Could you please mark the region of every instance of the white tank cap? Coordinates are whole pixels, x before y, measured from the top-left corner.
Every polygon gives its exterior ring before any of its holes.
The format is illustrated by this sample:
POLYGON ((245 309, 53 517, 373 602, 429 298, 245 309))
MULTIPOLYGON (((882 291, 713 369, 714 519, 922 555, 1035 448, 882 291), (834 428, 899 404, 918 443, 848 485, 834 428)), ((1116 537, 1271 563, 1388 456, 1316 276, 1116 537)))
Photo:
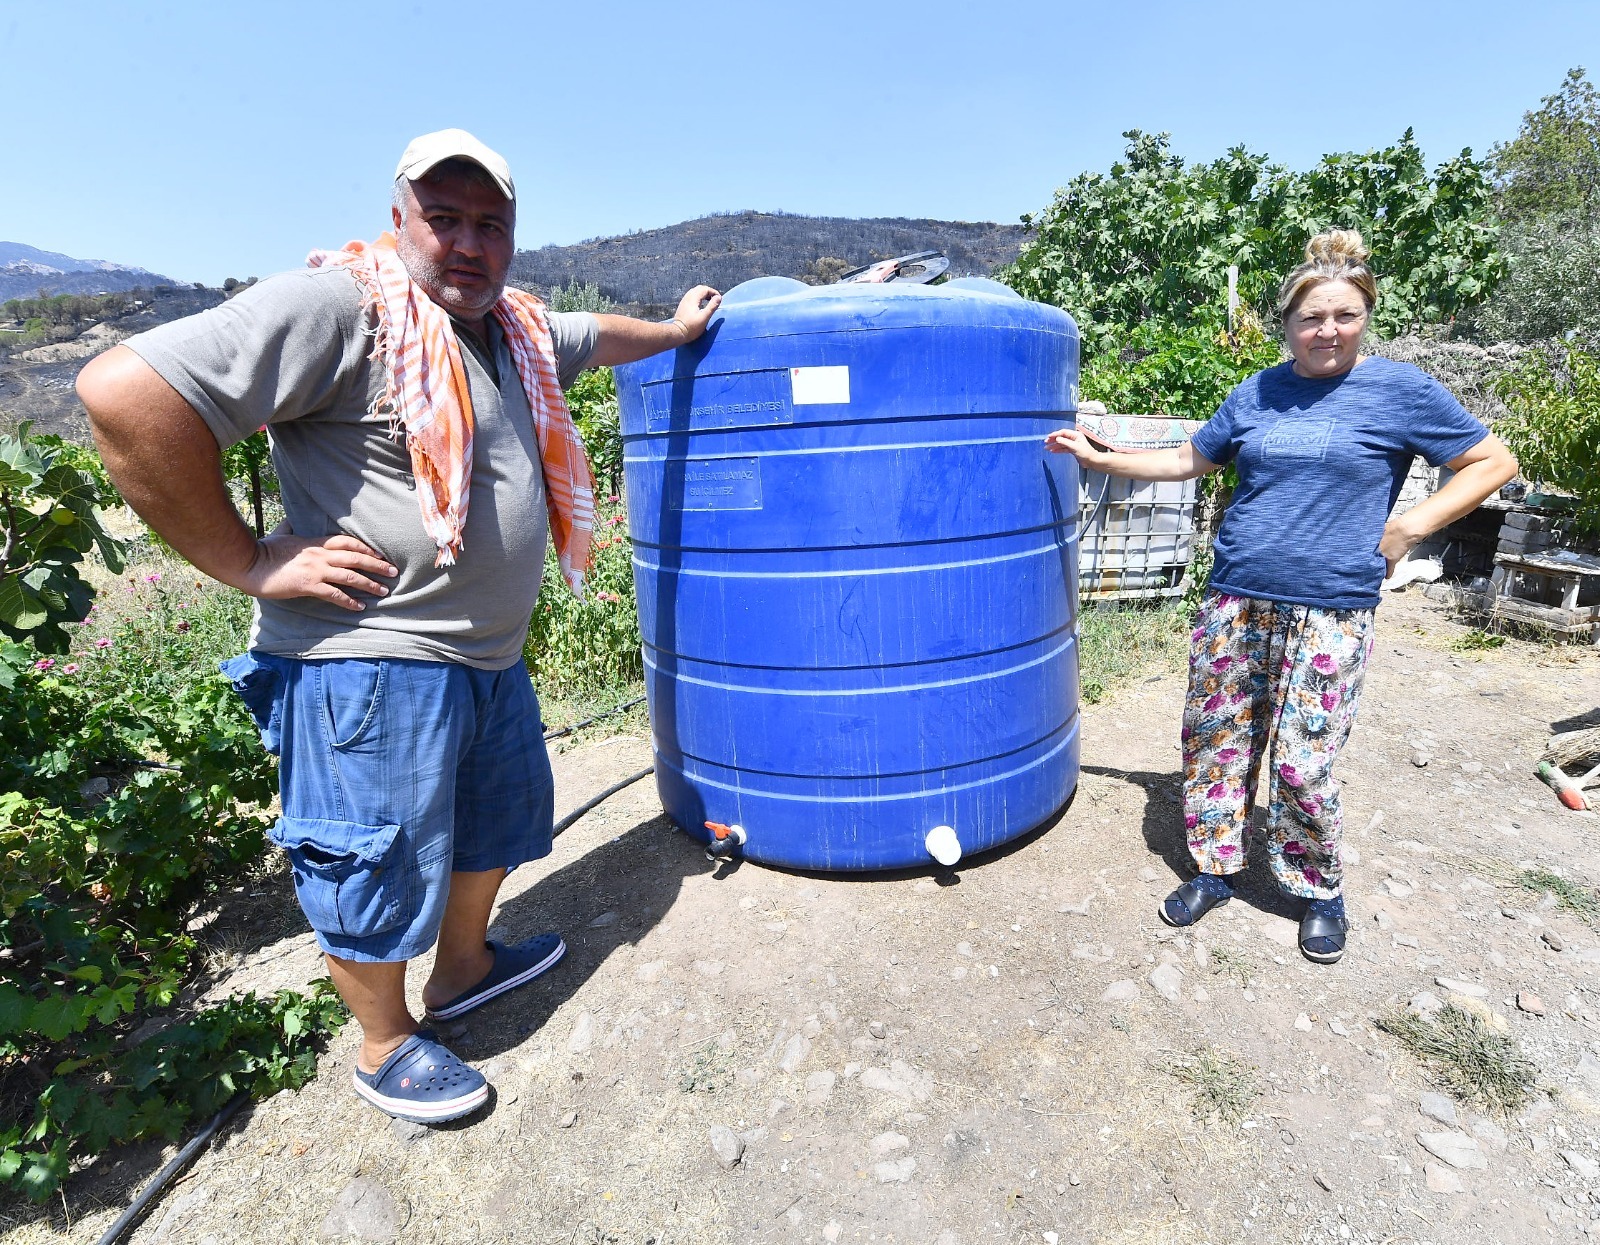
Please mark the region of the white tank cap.
POLYGON ((950 867, 959 862, 962 856, 962 849, 954 829, 947 825, 939 825, 930 830, 925 837, 925 845, 928 852, 939 864, 950 867))

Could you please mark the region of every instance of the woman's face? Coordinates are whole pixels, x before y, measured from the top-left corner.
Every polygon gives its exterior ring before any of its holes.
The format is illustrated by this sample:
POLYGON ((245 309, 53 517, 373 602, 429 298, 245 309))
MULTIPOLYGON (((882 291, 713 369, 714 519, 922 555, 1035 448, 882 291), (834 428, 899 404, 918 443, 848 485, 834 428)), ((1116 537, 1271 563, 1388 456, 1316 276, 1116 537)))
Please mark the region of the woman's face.
POLYGON ((1310 289, 1286 315, 1284 326, 1296 373, 1307 378, 1332 378, 1349 371, 1360 358, 1360 347, 1368 316, 1365 300, 1359 288, 1344 280, 1328 280, 1310 289))

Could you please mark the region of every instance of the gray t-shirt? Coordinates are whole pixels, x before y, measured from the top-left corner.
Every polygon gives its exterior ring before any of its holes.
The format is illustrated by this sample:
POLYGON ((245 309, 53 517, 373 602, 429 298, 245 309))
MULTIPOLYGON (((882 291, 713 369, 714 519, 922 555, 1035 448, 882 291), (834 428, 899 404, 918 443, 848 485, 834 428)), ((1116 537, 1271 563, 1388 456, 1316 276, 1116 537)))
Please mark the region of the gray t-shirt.
MULTIPOLYGON (((473 468, 462 550, 454 566, 434 568, 436 546, 423 527, 405 439, 392 439, 387 416, 367 413, 385 383, 383 367, 370 361, 376 316, 362 313, 361 289, 347 269, 322 267, 271 277, 216 308, 133 337, 126 343, 192 405, 224 448, 268 425, 289 529, 312 540, 343 533, 365 542, 399 568, 386 598, 366 598, 360 614, 314 598, 258 601, 251 646, 277 655, 310 658, 398 658, 453 661, 484 669, 500 670, 519 661, 540 585, 548 533, 542 466, 529 406, 508 348, 492 316, 486 344, 458 331, 474 412, 473 468)), ((568 386, 592 357, 600 330, 593 314, 550 314, 560 384, 568 386)))

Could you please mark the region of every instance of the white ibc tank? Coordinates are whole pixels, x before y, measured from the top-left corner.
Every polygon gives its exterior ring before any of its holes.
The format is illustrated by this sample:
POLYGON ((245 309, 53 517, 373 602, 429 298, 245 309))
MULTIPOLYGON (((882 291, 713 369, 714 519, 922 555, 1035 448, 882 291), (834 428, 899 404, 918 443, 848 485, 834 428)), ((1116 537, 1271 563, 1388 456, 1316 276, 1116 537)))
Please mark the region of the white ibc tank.
MULTIPOLYGON (((1138 482, 1086 469, 1080 472, 1079 579, 1081 600, 1158 598, 1179 595, 1185 570, 1194 552, 1199 481, 1138 482)), ((1119 449, 1133 452, 1180 446, 1201 426, 1201 422, 1158 417, 1079 413, 1078 425, 1096 438, 1119 449)))

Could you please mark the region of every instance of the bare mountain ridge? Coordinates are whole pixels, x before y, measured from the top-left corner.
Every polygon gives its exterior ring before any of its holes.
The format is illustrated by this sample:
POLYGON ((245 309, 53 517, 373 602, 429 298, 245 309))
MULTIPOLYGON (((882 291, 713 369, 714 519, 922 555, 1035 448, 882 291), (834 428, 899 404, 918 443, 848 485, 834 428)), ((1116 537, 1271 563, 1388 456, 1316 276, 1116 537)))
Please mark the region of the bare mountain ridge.
POLYGON ((101 260, 85 260, 19 243, 0 241, 0 302, 15 298, 34 298, 42 291, 48 294, 103 294, 177 283, 173 279, 139 267, 123 265, 101 260))
POLYGON ((511 269, 512 282, 541 293, 575 282, 593 284, 625 310, 656 312, 672 308, 683 291, 702 281, 724 290, 756 276, 781 275, 819 282, 833 279, 843 269, 924 249, 942 250, 951 260, 952 274, 984 275, 1015 258, 1028 233, 1021 225, 900 218, 837 218, 745 211, 703 217, 663 228, 517 252, 511 269))

